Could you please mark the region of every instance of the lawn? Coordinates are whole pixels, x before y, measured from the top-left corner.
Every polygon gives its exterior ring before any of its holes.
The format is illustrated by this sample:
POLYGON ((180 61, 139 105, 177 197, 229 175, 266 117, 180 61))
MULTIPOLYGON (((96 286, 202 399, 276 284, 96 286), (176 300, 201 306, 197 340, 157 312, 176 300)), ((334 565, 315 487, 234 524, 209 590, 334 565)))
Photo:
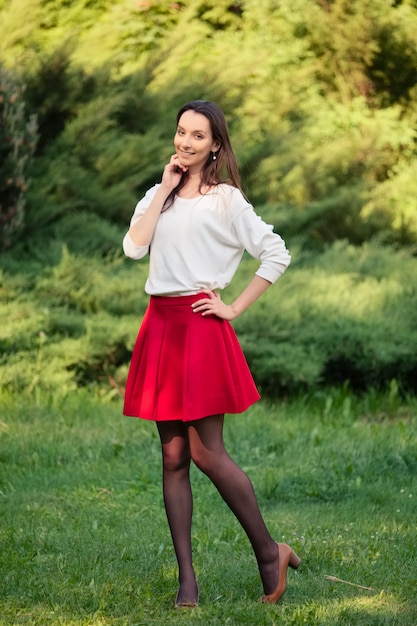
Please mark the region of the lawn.
POLYGON ((287 592, 275 607, 258 603, 261 587, 254 558, 246 536, 207 478, 192 468, 195 505, 193 532, 195 563, 200 586, 200 603, 197 609, 175 611, 176 569, 161 497, 160 451, 154 424, 121 416, 121 401, 88 390, 67 395, 0 397, 0 625, 24 625, 125 626, 130 625, 230 625, 417 626, 417 399, 401 397, 394 383, 389 393, 355 397, 345 389, 331 390, 273 404, 263 400, 242 416, 227 416, 225 436, 229 452, 251 476, 266 520, 275 539, 290 543, 303 560, 298 572, 289 571, 287 592))

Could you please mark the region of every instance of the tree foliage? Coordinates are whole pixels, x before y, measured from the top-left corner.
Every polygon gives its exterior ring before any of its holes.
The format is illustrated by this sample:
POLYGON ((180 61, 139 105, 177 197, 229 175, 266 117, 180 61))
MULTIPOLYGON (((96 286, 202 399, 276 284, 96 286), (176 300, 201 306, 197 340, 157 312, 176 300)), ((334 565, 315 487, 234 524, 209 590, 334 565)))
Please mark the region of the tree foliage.
POLYGON ((10 72, 5 71, 0 64, 0 250, 6 249, 12 245, 13 239, 22 227, 24 218, 24 210, 28 185, 28 166, 35 149, 37 138, 37 124, 35 115, 27 115, 23 97, 24 89, 10 72))
MULTIPOLYGON (((126 310, 133 305, 128 294, 139 268, 124 267, 122 294, 111 279, 121 240, 138 197, 160 178, 162 168, 171 153, 176 111, 187 100, 201 98, 217 101, 225 111, 240 164, 245 192, 258 210, 286 239, 294 260, 279 289, 267 293, 264 306, 277 325, 273 333, 261 330, 265 309, 254 308, 237 324, 259 383, 269 392, 350 380, 358 389, 397 377, 414 389, 416 352, 414 274, 417 233, 416 131, 417 125, 417 6, 415 0, 220 0, 121 0, 74 0, 23 0, 0 3, 0 59, 8 75, 26 85, 25 108, 20 108, 19 129, 35 114, 39 121, 39 139, 30 170, 32 184, 19 201, 26 199, 24 229, 6 259, 4 285, 13 285, 20 255, 34 262, 40 275, 35 287, 24 270, 22 280, 44 304, 48 314, 39 313, 16 340, 9 325, 6 341, 9 384, 19 369, 22 344, 28 352, 38 349, 40 330, 46 333, 42 349, 55 369, 65 340, 64 379, 81 381, 107 375, 121 385, 136 327, 126 310), (106 298, 102 300, 93 285, 103 283, 98 271, 81 276, 90 256, 105 264, 106 298), (118 293, 118 312, 108 309, 114 293, 118 293), (397 267, 407 267, 407 277, 400 279, 397 267), (348 299, 366 304, 350 309, 348 299), (64 274, 73 263, 75 274, 64 274), (386 277, 394 272, 395 286, 386 277)), ((0 183, 3 194, 10 175, 0 168, 0 183)), ((30 162, 21 155, 13 167, 25 167, 30 162)))
MULTIPOLYGON (((158 178, 163 164, 171 150, 175 110, 186 100, 199 97, 217 100, 227 114, 248 194, 256 205, 275 203, 278 216, 282 206, 290 207, 300 225, 316 222, 318 206, 322 221, 334 222, 338 214, 342 228, 329 230, 330 241, 343 235, 355 242, 377 235, 391 242, 415 241, 414 188, 407 185, 416 157, 417 10, 412 2, 388 3, 383 0, 322 0, 215 2, 209 0, 116 2, 108 0, 97 3, 27 0, 6 5, 0 13, 7 34, 0 46, 0 55, 9 67, 19 59, 19 72, 27 86, 27 99, 32 111, 38 115, 40 131, 35 178, 28 209, 37 217, 29 218, 30 232, 66 218, 65 202, 124 224, 136 197, 158 178), (21 22, 22 10, 31 10, 33 28, 29 31, 21 22), (401 208, 394 200, 402 196, 401 208), (50 167, 55 171, 51 186, 50 167)), ((325 230, 317 228, 321 240, 328 241, 325 230)))

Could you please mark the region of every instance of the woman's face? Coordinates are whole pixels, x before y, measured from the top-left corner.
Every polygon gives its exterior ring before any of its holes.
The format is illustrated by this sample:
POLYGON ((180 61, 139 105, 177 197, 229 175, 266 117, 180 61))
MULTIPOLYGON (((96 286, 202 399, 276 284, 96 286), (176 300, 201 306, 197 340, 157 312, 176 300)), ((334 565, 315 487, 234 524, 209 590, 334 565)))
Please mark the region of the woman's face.
POLYGON ((206 116, 193 110, 187 110, 181 116, 174 139, 174 145, 181 164, 187 167, 190 173, 197 173, 201 171, 210 153, 218 150, 220 146, 218 142, 213 140, 210 122, 206 116))

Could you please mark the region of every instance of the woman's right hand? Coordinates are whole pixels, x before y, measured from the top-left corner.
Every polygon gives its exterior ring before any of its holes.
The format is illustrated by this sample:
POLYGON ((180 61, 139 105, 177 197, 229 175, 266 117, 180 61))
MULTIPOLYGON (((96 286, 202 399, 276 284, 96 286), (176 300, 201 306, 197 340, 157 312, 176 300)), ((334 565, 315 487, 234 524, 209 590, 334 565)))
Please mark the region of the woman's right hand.
POLYGON ((168 188, 170 193, 180 182, 183 175, 188 169, 187 167, 180 163, 179 158, 177 154, 171 156, 169 163, 165 166, 162 177, 161 184, 162 186, 168 188))
POLYGON ((177 186, 180 182, 183 174, 189 169, 180 163, 177 154, 170 157, 169 163, 165 166, 160 184, 152 200, 146 210, 136 222, 130 227, 129 234, 134 244, 138 247, 148 246, 152 239, 157 222, 166 200, 169 195, 177 186))

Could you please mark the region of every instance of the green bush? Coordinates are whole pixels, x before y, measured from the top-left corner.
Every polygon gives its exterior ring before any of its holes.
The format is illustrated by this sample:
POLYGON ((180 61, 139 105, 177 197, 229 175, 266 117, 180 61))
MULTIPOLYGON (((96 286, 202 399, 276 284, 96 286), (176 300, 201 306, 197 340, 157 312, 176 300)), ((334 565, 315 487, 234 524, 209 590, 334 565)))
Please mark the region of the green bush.
MULTIPOLYGON (((257 383, 265 395, 272 396, 325 386, 347 384, 356 391, 389 386, 396 379, 401 388, 417 392, 417 291, 417 267, 414 259, 405 252, 368 244, 358 248, 339 241, 318 257, 293 250, 293 262, 286 274, 234 324, 257 383)), ((16 264, 6 262, 1 282, 0 300, 1 344, 0 371, 2 384, 12 389, 44 388, 51 390, 57 385, 69 388, 94 383, 106 388, 110 386, 122 393, 133 344, 148 301, 144 288, 147 272, 147 261, 132 262, 121 257, 86 256, 72 253, 64 248, 59 262, 54 267, 36 270, 36 274, 16 272, 16 264)), ((253 259, 245 258, 234 280, 222 297, 230 303, 249 281, 258 264, 253 259)))
POLYGON ((354 247, 339 241, 318 258, 305 256, 298 262, 295 254, 294 264, 248 313, 237 320, 236 327, 256 380, 268 395, 291 393, 315 387, 348 383, 356 391, 374 387, 387 387, 394 378, 411 391, 417 391, 417 292, 414 287, 417 280, 417 267, 414 259, 406 253, 369 245, 354 247))
POLYGON ((56 386, 69 389, 92 383, 122 389, 126 375, 132 347, 147 303, 147 298, 143 290, 146 268, 146 264, 133 264, 122 258, 120 254, 104 259, 100 256, 88 257, 71 254, 65 247, 57 264, 42 271, 35 267, 28 271, 27 259, 23 258, 18 272, 15 262, 4 262, 7 269, 1 276, 0 289, 0 378, 2 386, 15 390, 40 388, 52 391, 56 386))

